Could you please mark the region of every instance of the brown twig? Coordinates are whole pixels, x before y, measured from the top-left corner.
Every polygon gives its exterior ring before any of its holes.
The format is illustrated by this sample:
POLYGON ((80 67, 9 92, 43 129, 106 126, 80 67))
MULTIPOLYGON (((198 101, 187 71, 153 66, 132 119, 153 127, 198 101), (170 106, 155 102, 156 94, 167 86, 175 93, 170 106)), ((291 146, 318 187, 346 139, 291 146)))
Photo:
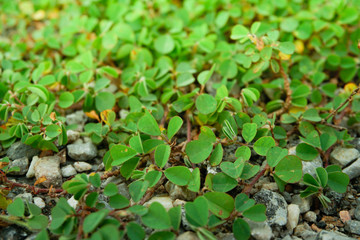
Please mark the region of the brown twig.
POLYGON ((345 105, 348 103, 351 103, 353 99, 353 96, 357 94, 357 92, 358 94, 360 90, 359 86, 358 88, 356 88, 346 100, 334 110, 324 119, 320 122, 323 124, 327 122, 331 117, 335 116, 340 109, 345 105))
POLYGON ((270 118, 275 114, 278 116, 282 116, 280 115, 284 113, 290 108, 292 99, 291 96, 292 92, 290 88, 290 80, 283 67, 280 59, 277 59, 277 60, 279 64, 280 73, 282 77, 284 80, 284 89, 286 93, 286 97, 285 102, 282 108, 273 113, 272 112, 269 116, 270 118))
POLYGON ((266 171, 270 168, 268 164, 267 163, 263 170, 259 172, 253 180, 243 189, 243 193, 246 193, 244 194, 249 195, 252 188, 261 177, 262 176, 264 175, 266 171))

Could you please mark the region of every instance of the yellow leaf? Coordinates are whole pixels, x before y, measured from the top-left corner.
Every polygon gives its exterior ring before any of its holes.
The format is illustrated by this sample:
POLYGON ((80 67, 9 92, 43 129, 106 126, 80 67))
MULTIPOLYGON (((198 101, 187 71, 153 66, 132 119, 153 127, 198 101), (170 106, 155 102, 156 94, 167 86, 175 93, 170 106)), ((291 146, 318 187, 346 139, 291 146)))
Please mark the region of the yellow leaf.
POLYGON ((8 205, 12 203, 12 200, 10 199, 8 199, 4 196, 0 195, 0 209, 5 209, 3 210, 7 209, 8 205))
POLYGON ((35 186, 47 180, 45 176, 40 176, 42 177, 38 178, 34 184, 34 186, 35 186))
POLYGON ((90 118, 98 120, 100 123, 100 118, 99 117, 93 109, 91 112, 85 112, 86 116, 88 116, 90 118))
POLYGON ((295 43, 295 51, 300 54, 304 51, 304 43, 300 40, 296 40, 295 43))
POLYGON ((297 107, 291 107, 289 110, 290 113, 304 112, 306 109, 305 108, 297 107))
POLYGON ((357 85, 353 83, 348 83, 344 86, 344 90, 348 93, 350 93, 354 91, 357 87, 357 85))
POLYGON ((110 126, 110 123, 108 121, 108 116, 109 112, 112 112, 112 110, 105 110, 101 112, 100 115, 102 121, 106 123, 105 124, 110 126))
POLYGON ((291 57, 291 55, 282 53, 283 52, 279 52, 279 56, 281 60, 289 60, 291 57))
POLYGON ((56 116, 55 112, 52 112, 50 115, 51 120, 55 121, 56 120, 56 116))

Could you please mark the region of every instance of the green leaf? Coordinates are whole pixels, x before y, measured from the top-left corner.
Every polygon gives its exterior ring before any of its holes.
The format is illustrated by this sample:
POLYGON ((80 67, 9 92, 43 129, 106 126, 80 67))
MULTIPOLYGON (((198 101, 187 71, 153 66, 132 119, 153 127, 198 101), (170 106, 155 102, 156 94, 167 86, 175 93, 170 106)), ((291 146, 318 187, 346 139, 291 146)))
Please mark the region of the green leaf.
POLYGON ((142 240, 144 239, 146 234, 145 233, 144 229, 138 224, 134 222, 130 222, 126 224, 126 228, 127 236, 128 236, 130 240, 142 240))
POLYGON ((177 82, 176 80, 177 86, 178 87, 183 87, 189 85, 195 81, 195 79, 191 73, 184 72, 186 73, 180 73, 177 77, 177 82))
POLYGON ((318 122, 322 120, 322 119, 319 115, 318 111, 315 109, 310 109, 306 110, 303 114, 303 117, 304 119, 309 121, 318 122))
POLYGON ((175 240, 176 236, 175 233, 167 231, 158 231, 160 232, 156 232, 150 235, 149 240, 175 240))
POLYGON ((154 229, 158 229, 160 230, 167 229, 171 227, 171 223, 170 218, 163 205, 157 202, 154 202, 150 205, 148 213, 142 216, 141 218, 143 223, 147 226, 154 229))
POLYGON ((178 116, 176 116, 170 119, 167 130, 167 136, 169 140, 178 132, 183 124, 183 120, 178 116))
POLYGON ((225 218, 229 217, 234 208, 234 199, 229 195, 225 193, 217 192, 208 192, 204 194, 204 196, 208 201, 208 205, 211 212, 215 215, 221 218, 225 218))
POLYGON ((231 162, 222 162, 220 166, 221 170, 226 174, 231 177, 236 179, 236 178, 240 177, 240 176, 242 172, 244 167, 244 163, 241 161, 240 161, 241 162, 240 164, 236 164, 236 161, 235 163, 231 162))
POLYGON ((74 102, 74 98, 73 94, 72 94, 69 92, 63 92, 59 97, 59 103, 58 103, 61 108, 67 108, 71 106, 74 102))
POLYGON ((109 199, 109 203, 111 207, 117 209, 121 209, 129 206, 130 202, 127 198, 120 194, 118 194, 111 196, 109 199))
POLYGON ((234 40, 237 40, 245 37, 249 34, 249 30, 245 27, 242 25, 237 25, 233 27, 231 31, 231 34, 230 38, 234 40))
POLYGON ((195 192, 199 192, 200 188, 200 172, 199 168, 195 168, 192 172, 191 178, 188 185, 188 189, 191 191, 195 192))
POLYGON ((207 200, 203 197, 200 196, 195 199, 194 202, 187 202, 185 205, 186 218, 190 224, 196 227, 201 227, 206 225, 208 221, 208 217, 209 213, 208 204, 207 200))
POLYGON ((327 184, 328 180, 328 174, 326 170, 324 168, 320 167, 318 168, 316 168, 316 173, 318 181, 324 189, 327 184))
POLYGON ((235 199, 235 207, 238 212, 242 212, 246 210, 255 205, 255 200, 251 199, 244 193, 241 193, 237 195, 235 199))
POLYGON ((316 158, 319 154, 319 152, 312 146, 306 143, 301 143, 297 145, 296 150, 296 155, 301 158, 301 159, 306 161, 310 161, 316 158))
POLYGON ((160 136, 161 134, 160 128, 159 128, 158 124, 153 116, 147 110, 144 115, 140 118, 137 125, 139 130, 144 133, 153 136, 160 136))
POLYGON ((233 178, 225 174, 220 172, 221 173, 218 173, 214 176, 212 181, 213 183, 213 188, 215 191, 222 192, 227 192, 231 190, 237 186, 238 184, 238 182, 233 178))
POLYGON ((207 141, 201 140, 194 140, 186 144, 185 152, 189 157, 189 158, 192 163, 200 163, 207 159, 211 152, 213 148, 213 147, 212 143, 207 141))
POLYGON ((92 231, 96 229, 96 228, 107 215, 108 215, 109 211, 108 209, 102 209, 89 215, 85 217, 83 225, 83 231, 86 233, 92 232, 92 231))
POLYGON ((340 172, 331 172, 329 173, 328 174, 328 186, 333 190, 336 192, 341 193, 345 193, 350 180, 348 175, 344 173, 340 172))
POLYGON ((270 167, 275 167, 282 159, 288 155, 288 150, 276 146, 274 147, 273 147, 267 152, 266 159, 270 167))
POLYGON ((223 158, 223 149, 221 143, 220 143, 216 145, 210 157, 209 161, 211 165, 212 166, 216 166, 221 163, 221 162, 223 158))
POLYGON ((174 166, 176 167, 171 167, 166 169, 164 173, 167 178, 173 183, 180 186, 184 186, 187 185, 191 177, 191 173, 189 169, 187 167, 181 166, 174 166))
POLYGON ((100 112, 111 109, 114 107, 115 103, 116 100, 114 95, 112 93, 108 92, 100 92, 95 98, 95 103, 96 109, 100 112))
POLYGON ((121 164, 127 161, 136 155, 137 155, 137 152, 133 149, 124 145, 114 145, 110 150, 111 157, 113 158, 112 166, 116 166, 121 164))
POLYGON ((162 172, 154 170, 147 172, 144 179, 149 182, 149 188, 154 187, 156 184, 160 179, 162 175, 162 172))
POLYGON ((254 144, 254 148, 255 152, 262 156, 266 156, 266 155, 269 150, 270 149, 275 146, 275 141, 272 137, 268 136, 266 136, 258 139, 254 144))
POLYGON ((275 174, 283 181, 289 183, 294 183, 300 181, 302 176, 302 163, 300 159, 296 156, 290 155, 281 160, 277 165, 275 169, 275 174))
POLYGON ((250 159, 251 155, 251 151, 249 147, 247 146, 242 146, 238 148, 237 149, 235 153, 235 156, 242 159, 246 161, 250 159))
POLYGON ((9 206, 8 204, 7 210, 8 214, 12 215, 13 216, 19 217, 23 217, 25 212, 25 205, 22 199, 20 198, 16 198, 9 206))
POLYGON ((172 208, 168 211, 168 212, 170 219, 172 227, 174 230, 178 230, 180 226, 181 220, 181 216, 182 212, 181 210, 181 206, 177 206, 172 208))
POLYGON ((173 39, 170 35, 164 35, 157 38, 154 43, 155 50, 163 54, 167 54, 173 51, 175 47, 175 43, 173 39))
POLYGON ((236 239, 239 240, 247 240, 249 239, 251 235, 251 231, 249 226, 247 222, 244 220, 240 218, 237 218, 234 222, 232 227, 233 233, 236 239))
POLYGON ((295 49, 295 45, 291 42, 281 42, 278 47, 278 48, 281 52, 286 54, 290 54, 290 55, 294 53, 295 49))
POLYGON ((85 201, 87 206, 90 207, 94 207, 96 202, 97 202, 99 194, 97 192, 93 192, 89 194, 86 197, 86 201, 85 201))
POLYGON ((256 135, 257 131, 257 124, 255 123, 246 123, 243 125, 242 134, 242 135, 245 141, 248 143, 252 141, 256 135))
POLYGON ((217 104, 217 100, 216 102, 215 98, 208 94, 202 94, 196 98, 196 107, 199 112, 205 115, 212 113, 216 110, 217 104))
POLYGON ((129 192, 131 197, 134 202, 138 202, 143 196, 147 190, 149 185, 149 182, 147 181, 143 181, 139 180, 141 181, 136 181, 131 183, 129 186, 129 192))
POLYGON ((257 222, 262 222, 266 220, 266 214, 265 216, 266 209, 265 205, 261 204, 258 204, 249 208, 243 212, 243 216, 250 219, 251 220, 257 222))
POLYGON ((61 134, 62 132, 62 131, 61 127, 55 124, 51 124, 46 127, 46 135, 50 138, 54 138, 61 134))
POLYGON ((320 135, 320 142, 321 148, 323 151, 327 151, 330 147, 336 143, 337 139, 337 137, 333 135, 329 135, 328 133, 324 133, 320 135))
POLYGON ((169 158, 171 150, 171 147, 169 145, 163 144, 158 146, 157 145, 154 156, 156 164, 161 168, 163 168, 166 164, 169 158))

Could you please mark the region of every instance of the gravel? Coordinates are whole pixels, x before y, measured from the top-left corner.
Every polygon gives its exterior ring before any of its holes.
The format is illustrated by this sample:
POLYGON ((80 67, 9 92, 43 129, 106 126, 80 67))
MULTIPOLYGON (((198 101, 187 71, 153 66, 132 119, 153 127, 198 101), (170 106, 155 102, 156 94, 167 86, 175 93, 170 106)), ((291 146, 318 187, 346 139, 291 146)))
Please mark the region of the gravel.
POLYGON ((35 176, 37 180, 42 177, 46 177, 46 180, 40 184, 48 188, 52 185, 55 187, 60 187, 62 183, 62 177, 60 169, 60 158, 56 156, 50 156, 48 157, 44 157, 37 161, 34 167, 35 172, 35 176))
POLYGON ((94 159, 97 155, 97 150, 96 146, 92 143, 91 142, 83 143, 77 143, 77 142, 67 146, 68 154, 71 158, 77 161, 88 161, 94 159))
POLYGON ((275 225, 284 226, 287 222, 287 209, 288 205, 285 200, 283 196, 278 193, 274 192, 264 189, 263 189, 254 195, 254 199, 257 203, 261 203, 266 205, 267 208, 266 211, 267 220, 270 225, 270 226, 275 225))
POLYGON ((39 149, 35 149, 30 146, 18 141, 11 145, 9 149, 7 151, 7 156, 8 156, 10 160, 14 160, 19 159, 25 157, 29 158, 29 159, 36 155, 37 155, 41 152, 39 149))

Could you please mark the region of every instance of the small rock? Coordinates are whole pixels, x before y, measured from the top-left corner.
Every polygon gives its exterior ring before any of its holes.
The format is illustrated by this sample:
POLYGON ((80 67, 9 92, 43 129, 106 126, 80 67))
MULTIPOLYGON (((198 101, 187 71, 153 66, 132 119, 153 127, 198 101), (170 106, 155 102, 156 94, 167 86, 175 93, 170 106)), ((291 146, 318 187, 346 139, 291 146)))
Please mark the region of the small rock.
POLYGON ((129 199, 131 198, 129 191, 128 184, 124 183, 122 183, 118 185, 117 186, 119 193, 120 194, 124 196, 129 199))
POLYGON ((36 155, 37 155, 41 152, 39 149, 35 149, 30 146, 25 144, 20 141, 18 141, 11 145, 9 149, 7 151, 7 156, 8 156, 10 160, 20 159, 21 158, 26 157, 29 159, 36 155))
POLYGON ((129 111, 125 109, 121 109, 119 112, 119 115, 121 119, 124 119, 128 116, 129 112, 129 111))
POLYGON ((317 234, 313 231, 312 230, 310 226, 306 223, 302 223, 304 224, 299 224, 294 230, 294 234, 295 236, 299 236, 303 238, 304 239, 315 239, 317 234))
POLYGON ((255 194, 254 196, 254 200, 258 203, 262 203, 266 205, 266 214, 268 219, 267 220, 270 225, 275 225, 284 226, 287 222, 287 206, 288 206, 283 196, 277 193, 264 189, 262 189, 262 190, 255 194))
POLYGON ((157 202, 163 205, 164 207, 167 211, 173 207, 172 199, 169 197, 155 197, 151 198, 148 202, 144 203, 144 206, 147 207, 151 205, 151 203, 156 202, 157 202))
POLYGON ((105 188, 106 185, 110 183, 115 183, 113 184, 117 185, 125 181, 125 179, 120 175, 116 176, 112 176, 108 178, 101 184, 101 188, 105 188))
POLYGON ((333 164, 336 164, 342 166, 342 167, 346 166, 354 160, 360 157, 360 154, 358 150, 354 148, 348 148, 340 147, 341 146, 337 147, 331 152, 330 158, 330 162, 333 164))
POLYGON ((265 189, 272 191, 277 191, 278 189, 278 185, 274 182, 270 183, 266 183, 262 185, 262 188, 265 189))
POLYGON ((292 231, 297 225, 299 220, 300 213, 300 209, 298 205, 294 204, 289 204, 287 210, 288 210, 287 223, 287 228, 292 231))
POLYGON ((76 209, 78 205, 78 200, 75 200, 74 196, 71 197, 71 198, 67 200, 68 204, 73 208, 76 209))
POLYGON ((223 161, 229 161, 233 162, 236 161, 237 157, 236 158, 235 153, 238 147, 238 145, 234 144, 230 144, 232 145, 224 146, 223 149, 223 153, 224 153, 223 157, 223 161))
POLYGON ((36 179, 39 179, 41 177, 45 177, 46 179, 45 181, 41 183, 44 186, 48 188, 52 185, 55 186, 61 186, 62 182, 62 177, 60 169, 60 158, 56 156, 47 156, 49 157, 44 157, 39 159, 34 166, 35 174, 36 179))
POLYGON ((233 233, 225 233, 221 232, 216 235, 217 239, 226 240, 236 240, 233 233))
POLYGON ((337 207, 340 206, 342 198, 343 198, 343 194, 339 193, 336 192, 331 190, 332 191, 327 191, 325 194, 325 196, 329 198, 332 201, 329 203, 327 208, 324 208, 321 204, 320 210, 328 216, 333 215, 337 215, 337 207))
POLYGON ((39 156, 35 156, 33 157, 31 162, 27 173, 26 172, 26 177, 29 178, 31 178, 35 176, 35 172, 34 167, 36 164, 36 163, 41 159, 37 157, 39 156))
POLYGON ((191 191, 184 187, 179 186, 174 184, 169 181, 165 184, 165 188, 167 192, 168 192, 170 197, 174 200, 178 199, 182 199, 190 201, 194 200, 196 197, 196 193, 191 191))
POLYGON ((27 173, 29 164, 29 161, 27 157, 22 157, 24 158, 17 159, 13 161, 10 162, 9 167, 10 168, 15 167, 19 167, 20 170, 18 171, 13 171, 7 174, 12 175, 17 175, 15 176, 25 175, 27 173))
POLYGON ((196 240, 200 239, 198 238, 196 233, 189 231, 187 231, 179 235, 176 239, 177 240, 196 240))
POLYGON ((72 130, 69 130, 65 133, 67 133, 68 143, 72 143, 79 139, 80 137, 80 132, 72 130))
POLYGON ((351 238, 344 235, 338 232, 335 232, 322 230, 322 231, 317 234, 316 240, 356 240, 353 238, 351 238))
POLYGON ((304 219, 309 222, 314 223, 312 222, 316 222, 317 218, 317 217, 316 213, 312 211, 308 211, 304 216, 304 219))
POLYGON ((214 174, 214 175, 218 173, 219 171, 217 167, 214 167, 209 164, 207 166, 207 173, 210 174, 214 174))
POLYGON ((93 143, 89 142, 88 143, 76 144, 71 144, 67 146, 68 154, 72 159, 79 161, 87 161, 91 160, 97 156, 97 149, 96 147, 93 143))
POLYGON ((45 203, 43 199, 39 197, 34 197, 33 201, 34 199, 34 204, 37 206, 42 209, 45 207, 45 203))
POLYGON ((297 194, 292 197, 292 203, 298 205, 301 213, 304 213, 309 211, 312 203, 312 199, 311 197, 303 198, 299 195, 301 194, 297 194))
POLYGON ((350 165, 344 169, 343 168, 343 172, 347 174, 349 176, 350 180, 360 176, 360 158, 357 159, 357 160, 350 165))
POLYGON ((344 210, 342 211, 340 211, 339 214, 341 221, 344 223, 352 219, 351 218, 351 217, 348 211, 344 210))
MULTIPOLYGON (((307 173, 315 177, 316 177, 316 173, 315 169, 318 167, 322 167, 323 165, 322 158, 321 160, 320 156, 319 156, 314 159, 315 160, 309 161, 303 161, 302 164, 302 168, 303 174, 305 174, 307 173)), ((290 148, 289 149, 289 155, 296 155, 296 147, 298 146, 294 146, 290 148)))
POLYGON ((0 240, 18 240, 26 238, 28 235, 28 233, 23 229, 22 228, 15 225, 11 225, 9 226, 0 228, 0 240))
POLYGON ((19 194, 14 198, 21 198, 24 202, 26 201, 30 203, 34 202, 33 201, 33 197, 31 193, 21 193, 23 194, 19 194))
POLYGON ((74 164, 74 168, 75 168, 77 172, 82 172, 91 170, 92 166, 91 164, 84 162, 75 162, 74 164))
POLYGON ((345 223, 345 230, 346 230, 351 233, 355 234, 360 235, 360 221, 352 220, 350 220, 345 223))
POLYGON ((248 223, 251 230, 251 236, 255 238, 257 240, 269 240, 273 237, 273 233, 271 228, 267 222, 254 222, 250 220, 246 219, 247 224, 248 223))
POLYGON ((354 214, 355 218, 360 221, 360 205, 358 205, 355 209, 354 214))
POLYGON ((76 124, 77 126, 77 130, 81 132, 86 121, 87 121, 87 117, 83 111, 81 110, 82 111, 77 111, 71 114, 66 115, 66 121, 67 125, 72 125, 76 124))
POLYGON ((76 175, 77 173, 75 169, 72 165, 68 165, 66 166, 61 168, 61 172, 63 177, 68 177, 76 175))
POLYGON ((186 203, 187 202, 179 199, 178 199, 174 201, 173 204, 174 207, 179 206, 184 206, 186 203))

